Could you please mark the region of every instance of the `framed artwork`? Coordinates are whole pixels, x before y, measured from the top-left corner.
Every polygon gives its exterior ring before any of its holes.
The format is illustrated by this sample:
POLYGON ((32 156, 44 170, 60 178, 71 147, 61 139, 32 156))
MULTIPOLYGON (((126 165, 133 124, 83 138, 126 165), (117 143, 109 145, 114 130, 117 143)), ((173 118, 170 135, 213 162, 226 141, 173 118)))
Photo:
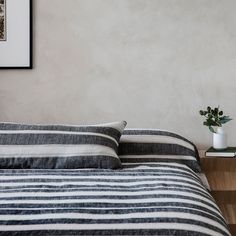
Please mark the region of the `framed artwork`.
POLYGON ((0 69, 33 69, 33 57, 32 46, 33 48, 32 26, 33 22, 32 21, 32 0, 0 0, 0 69))
POLYGON ((2 41, 6 40, 6 7, 5 0, 0 0, 0 41, 2 41))

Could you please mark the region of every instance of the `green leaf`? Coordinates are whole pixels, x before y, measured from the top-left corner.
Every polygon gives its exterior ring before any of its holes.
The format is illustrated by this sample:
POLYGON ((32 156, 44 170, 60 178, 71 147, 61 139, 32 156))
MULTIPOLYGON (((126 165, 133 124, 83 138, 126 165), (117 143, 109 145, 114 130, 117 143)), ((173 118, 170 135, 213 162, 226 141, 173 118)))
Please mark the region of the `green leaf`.
POLYGON ((215 133, 215 130, 210 126, 209 125, 209 130, 213 133, 215 133))
POLYGON ((219 119, 232 119, 228 116, 223 116, 219 119))
POLYGON ((214 111, 213 113, 216 117, 218 114, 219 108, 218 110, 217 106, 215 109, 214 107, 214 111))
POLYGON ((213 117, 212 113, 211 115, 210 113, 208 116, 209 119, 212 119, 213 117))
POLYGON ((221 124, 224 124, 232 120, 229 116, 222 116, 224 117, 220 117, 220 119, 219 119, 221 124))
POLYGON ((199 111, 200 115, 204 115, 204 111, 202 110, 199 111))
POLYGON ((208 126, 218 126, 218 123, 213 120, 212 118, 208 118, 206 121, 208 126))
POLYGON ((225 120, 221 120, 221 124, 224 124, 232 120, 233 119, 223 119, 225 120))

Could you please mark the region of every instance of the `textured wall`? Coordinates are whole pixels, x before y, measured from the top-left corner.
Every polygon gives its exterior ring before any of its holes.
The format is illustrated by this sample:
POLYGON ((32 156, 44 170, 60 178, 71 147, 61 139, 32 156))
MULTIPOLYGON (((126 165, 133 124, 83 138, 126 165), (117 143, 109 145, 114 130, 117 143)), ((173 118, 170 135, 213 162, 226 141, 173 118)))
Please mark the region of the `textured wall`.
MULTIPOLYGON (((0 121, 76 123, 92 123, 123 119, 127 120, 130 127, 148 127, 168 129, 179 132, 196 142, 201 147, 211 144, 211 134, 201 125, 202 121, 198 114, 199 109, 209 104, 214 106, 219 104, 236 119, 235 101, 236 97, 236 0, 66 0, 36 0, 34 4, 34 44, 35 69, 22 71, 0 71, 0 121)), ((236 133, 235 120, 227 126, 230 142, 235 145, 236 133)))

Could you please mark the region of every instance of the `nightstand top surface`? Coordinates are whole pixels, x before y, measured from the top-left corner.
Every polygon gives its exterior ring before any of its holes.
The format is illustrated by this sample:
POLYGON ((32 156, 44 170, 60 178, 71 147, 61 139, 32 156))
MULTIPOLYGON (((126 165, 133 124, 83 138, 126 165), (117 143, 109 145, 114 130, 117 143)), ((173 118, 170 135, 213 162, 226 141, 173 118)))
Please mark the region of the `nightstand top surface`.
POLYGON ((199 155, 202 160, 202 158, 205 159, 215 159, 213 158, 222 159, 231 159, 234 160, 232 159, 236 160, 236 156, 234 157, 220 156, 206 156, 205 154, 206 150, 197 150, 199 151, 199 155))

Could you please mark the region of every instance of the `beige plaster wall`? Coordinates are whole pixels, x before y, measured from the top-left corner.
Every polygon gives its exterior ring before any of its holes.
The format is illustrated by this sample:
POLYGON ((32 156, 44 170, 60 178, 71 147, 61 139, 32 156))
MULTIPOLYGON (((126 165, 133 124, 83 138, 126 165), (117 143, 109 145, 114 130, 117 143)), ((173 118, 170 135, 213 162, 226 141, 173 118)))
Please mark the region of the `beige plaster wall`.
MULTIPOLYGON (((93 123, 124 119, 128 121, 130 127, 142 127, 167 129, 178 132, 193 140, 200 148, 211 144, 211 134, 201 125, 202 121, 197 111, 209 104, 213 106, 220 104, 224 110, 236 119, 235 101, 236 97, 236 0, 230 0, 51 0, 34 0, 34 70, 0 71, 0 121, 34 122, 41 123, 93 123)), ((235 120, 226 126, 231 145, 236 144, 235 120)))

